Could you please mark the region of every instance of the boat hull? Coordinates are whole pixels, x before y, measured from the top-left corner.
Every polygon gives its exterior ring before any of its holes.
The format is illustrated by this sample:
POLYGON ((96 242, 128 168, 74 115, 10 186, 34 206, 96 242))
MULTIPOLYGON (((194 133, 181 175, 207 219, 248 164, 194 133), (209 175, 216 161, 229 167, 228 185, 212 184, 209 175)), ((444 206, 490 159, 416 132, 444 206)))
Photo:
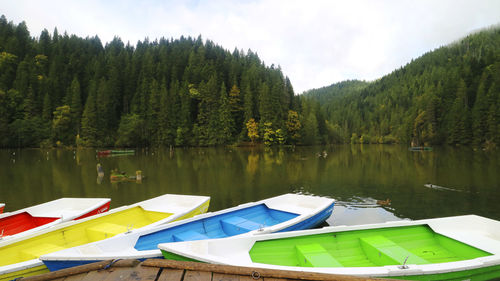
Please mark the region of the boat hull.
MULTIPOLYGON (((414 275, 394 276, 377 276, 377 278, 399 279, 408 280, 430 281, 445 280, 459 280, 480 281, 495 280, 500 277, 500 265, 493 266, 479 268, 466 270, 435 274, 418 274, 414 275)), ((170 260, 183 261, 206 262, 190 258, 170 252, 162 250, 162 255, 164 258, 170 260)), ((361 275, 365 277, 367 276, 361 275)))
POLYGON ((385 278, 395 279, 414 280, 428 281, 441 280, 461 280, 480 281, 495 280, 500 278, 500 265, 495 265, 497 266, 492 266, 466 270, 444 273, 437 274, 415 275, 393 277, 389 276, 385 276, 385 278))
POLYGON ((49 272, 49 271, 46 266, 42 264, 38 264, 37 266, 30 267, 20 270, 12 272, 7 273, 0 275, 0 281, 4 281, 13 280, 20 277, 27 277, 34 276, 42 274, 49 272))

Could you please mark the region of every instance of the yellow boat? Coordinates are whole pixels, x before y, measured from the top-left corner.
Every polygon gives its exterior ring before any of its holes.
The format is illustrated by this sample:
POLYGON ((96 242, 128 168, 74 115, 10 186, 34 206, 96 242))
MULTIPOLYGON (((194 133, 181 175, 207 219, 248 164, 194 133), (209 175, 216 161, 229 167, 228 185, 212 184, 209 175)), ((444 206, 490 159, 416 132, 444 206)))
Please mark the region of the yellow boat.
POLYGON ((145 227, 149 227, 187 218, 204 213, 208 210, 210 197, 200 196, 167 194, 131 205, 113 209, 108 212, 79 220, 60 224, 51 228, 40 231, 18 239, 0 240, 0 280, 10 280, 20 277, 26 277, 48 272, 47 268, 38 258, 44 254, 105 239, 130 230, 145 227))

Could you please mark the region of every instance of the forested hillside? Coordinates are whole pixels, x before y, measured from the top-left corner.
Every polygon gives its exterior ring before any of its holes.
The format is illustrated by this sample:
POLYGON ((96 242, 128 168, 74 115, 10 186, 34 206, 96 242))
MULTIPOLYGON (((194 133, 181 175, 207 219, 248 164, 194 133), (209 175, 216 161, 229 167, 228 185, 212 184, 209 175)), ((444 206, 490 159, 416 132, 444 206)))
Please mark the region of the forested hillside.
POLYGON ((500 143, 500 28, 487 29, 428 53, 376 81, 345 81, 295 96, 291 83, 278 67, 265 65, 254 52, 235 50, 231 52, 209 40, 187 37, 139 41, 136 45, 124 44, 118 37, 104 45, 97 36, 84 38, 45 30, 37 37, 31 36, 24 22, 17 25, 0 16, 0 147, 47 147, 55 145, 102 146, 206 146, 247 142, 273 144, 362 143, 397 143, 418 145, 453 144, 494 147, 500 143))
POLYGON ((97 36, 84 38, 66 34, 59 34, 56 28, 51 35, 46 29, 37 37, 31 36, 24 21, 16 26, 2 15, 0 19, 0 147, 33 147, 59 145, 104 146, 208 145, 229 144, 247 141, 264 142, 268 144, 301 142, 301 127, 298 113, 300 100, 295 95, 289 79, 285 77, 279 67, 266 66, 255 53, 236 50, 230 52, 208 40, 204 42, 199 38, 160 39, 151 42, 147 39, 132 46, 116 38, 104 46, 97 36))
POLYGON ((428 53, 386 76, 369 84, 356 81, 343 82, 327 87, 306 92, 303 96, 307 103, 320 103, 320 110, 334 130, 335 140, 339 142, 364 143, 403 143, 417 145, 444 144, 454 144, 490 147, 500 144, 500 28, 491 28, 471 35, 450 45, 442 47, 428 53))

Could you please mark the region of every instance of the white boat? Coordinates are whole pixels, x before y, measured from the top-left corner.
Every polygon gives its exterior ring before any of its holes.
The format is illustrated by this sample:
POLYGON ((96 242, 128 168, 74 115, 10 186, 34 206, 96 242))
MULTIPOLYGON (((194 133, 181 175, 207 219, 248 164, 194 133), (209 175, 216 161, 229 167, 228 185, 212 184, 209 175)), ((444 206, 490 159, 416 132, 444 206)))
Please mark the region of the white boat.
POLYGON ((11 280, 16 278, 37 275, 48 271, 39 258, 41 255, 60 250, 108 238, 118 234, 140 228, 164 224, 173 221, 191 217, 207 211, 210 197, 204 196, 166 194, 134 204, 110 210, 110 211, 75 221, 70 221, 21 237, 0 241, 0 280, 11 280))
POLYGON ((51 271, 98 261, 112 259, 136 259, 161 258, 161 252, 157 247, 158 243, 216 238, 220 238, 238 235, 251 235, 311 228, 322 223, 331 215, 335 200, 327 198, 314 196, 293 194, 285 194, 280 196, 244 204, 224 210, 197 216, 193 218, 160 226, 118 235, 113 238, 68 249, 41 256, 40 258, 51 271))
POLYGON ((12 238, 25 236, 66 221, 76 220, 108 211, 111 199, 107 198, 61 198, 56 200, 51 201, 11 212, 0 214, 0 241, 4 241, 12 238))
POLYGON ((222 239, 159 244, 165 259, 191 260, 209 263, 261 268, 370 277, 379 277, 414 280, 488 280, 500 278, 500 222, 475 215, 462 216, 412 221, 401 221, 364 225, 327 227, 318 229, 222 239))

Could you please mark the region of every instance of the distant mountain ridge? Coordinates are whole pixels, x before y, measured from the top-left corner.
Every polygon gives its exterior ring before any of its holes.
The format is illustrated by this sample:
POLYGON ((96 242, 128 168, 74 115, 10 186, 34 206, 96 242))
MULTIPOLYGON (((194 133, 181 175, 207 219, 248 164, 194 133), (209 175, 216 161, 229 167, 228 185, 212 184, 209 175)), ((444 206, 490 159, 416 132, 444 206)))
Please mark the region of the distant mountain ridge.
POLYGON ((441 47, 427 53, 385 76, 373 82, 345 81, 326 87, 307 91, 303 95, 306 100, 320 103, 325 118, 335 129, 336 138, 344 142, 383 143, 388 142, 411 143, 415 145, 445 144, 470 145, 490 147, 500 143, 500 28, 492 27, 470 35, 449 45, 441 47))

